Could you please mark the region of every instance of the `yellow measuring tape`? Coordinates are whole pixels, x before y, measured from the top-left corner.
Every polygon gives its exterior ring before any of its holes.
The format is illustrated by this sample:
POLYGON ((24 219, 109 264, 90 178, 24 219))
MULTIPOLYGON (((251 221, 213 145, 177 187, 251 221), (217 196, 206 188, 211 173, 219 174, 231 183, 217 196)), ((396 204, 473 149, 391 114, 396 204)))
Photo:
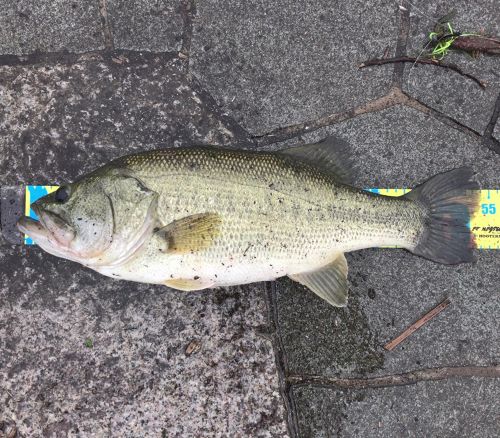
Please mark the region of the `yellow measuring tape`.
MULTIPOLYGON (((470 226, 471 230, 475 237, 476 244, 479 249, 500 249, 500 189, 484 189, 480 191, 480 202, 478 210, 471 216, 470 226)), ((44 196, 56 190, 59 186, 27 186, 25 194, 25 215, 37 219, 36 215, 31 208, 31 203, 44 196)), ((387 196, 401 196, 410 191, 409 189, 368 189, 369 191, 381 194, 387 196)), ((31 244, 35 243, 27 236, 25 236, 25 244, 31 244)))
MULTIPOLYGON (((484 189, 480 191, 480 199, 479 206, 472 216, 470 222, 470 228, 475 237, 477 248, 482 249, 500 249, 500 189, 484 189)), ((407 189, 371 189, 369 190, 387 196, 401 196, 411 190, 407 189)))

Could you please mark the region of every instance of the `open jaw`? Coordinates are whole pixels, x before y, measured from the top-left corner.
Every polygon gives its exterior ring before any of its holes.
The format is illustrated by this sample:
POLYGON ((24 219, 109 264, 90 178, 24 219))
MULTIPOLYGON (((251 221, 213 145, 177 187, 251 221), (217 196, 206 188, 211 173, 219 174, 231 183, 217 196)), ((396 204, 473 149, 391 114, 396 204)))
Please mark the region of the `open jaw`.
POLYGON ((61 220, 55 220, 50 213, 36 211, 41 220, 38 221, 26 216, 20 218, 17 223, 17 226, 20 231, 30 237, 44 250, 56 256, 61 257, 75 261, 79 261, 72 252, 69 247, 70 240, 67 240, 70 236, 67 224, 63 230, 63 236, 67 238, 65 243, 56 237, 62 233, 56 228, 56 222, 61 220))
POLYGON ((47 229, 43 226, 41 222, 26 216, 23 216, 18 220, 17 225, 18 229, 23 233, 27 235, 33 239, 37 243, 40 241, 48 240, 48 233, 47 229))

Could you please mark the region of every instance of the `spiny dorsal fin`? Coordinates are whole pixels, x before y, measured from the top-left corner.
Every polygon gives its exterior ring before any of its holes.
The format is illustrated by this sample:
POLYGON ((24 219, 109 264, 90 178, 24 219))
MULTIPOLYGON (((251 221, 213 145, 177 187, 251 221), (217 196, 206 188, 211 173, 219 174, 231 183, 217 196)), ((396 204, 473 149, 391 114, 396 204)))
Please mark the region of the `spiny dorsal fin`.
POLYGON ((204 289, 209 288, 214 284, 210 281, 206 281, 199 279, 192 279, 170 279, 165 281, 165 285, 174 289, 185 291, 191 291, 204 289))
POLYGON ((340 253, 336 259, 331 263, 315 271, 308 272, 292 275, 288 275, 291 279, 300 283, 308 288, 330 304, 337 307, 343 307, 347 304, 348 290, 348 284, 347 277, 348 269, 347 262, 343 253, 340 253))
POLYGON ((165 239, 167 247, 165 252, 179 254, 196 252, 210 247, 215 239, 219 235, 220 229, 221 219, 219 215, 215 213, 203 213, 189 216, 175 221, 167 225, 158 231, 157 234, 165 239))
POLYGON ((317 143, 294 147, 280 151, 282 153, 293 157, 314 166, 322 169, 333 175, 340 182, 348 184, 352 182, 354 171, 354 163, 350 156, 350 148, 347 142, 339 138, 333 137, 328 137, 317 143))

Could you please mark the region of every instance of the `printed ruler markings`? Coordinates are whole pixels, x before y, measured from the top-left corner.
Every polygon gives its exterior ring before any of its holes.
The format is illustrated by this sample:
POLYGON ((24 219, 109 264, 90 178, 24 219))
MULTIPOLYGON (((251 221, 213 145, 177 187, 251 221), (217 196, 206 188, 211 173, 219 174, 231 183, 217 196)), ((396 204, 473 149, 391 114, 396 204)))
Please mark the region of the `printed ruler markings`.
MULTIPOLYGON (((484 189, 480 191, 480 202, 479 207, 472 217, 469 225, 475 237, 476 244, 479 249, 500 249, 500 189, 484 189)), ((56 190, 59 186, 26 186, 25 197, 25 215, 37 220, 38 218, 31 208, 31 203, 44 196, 56 190)), ((368 191, 382 195, 389 196, 402 196, 411 190, 403 188, 404 189, 369 188, 368 191)), ((25 235, 25 244, 30 245, 34 244, 31 238, 25 235)))

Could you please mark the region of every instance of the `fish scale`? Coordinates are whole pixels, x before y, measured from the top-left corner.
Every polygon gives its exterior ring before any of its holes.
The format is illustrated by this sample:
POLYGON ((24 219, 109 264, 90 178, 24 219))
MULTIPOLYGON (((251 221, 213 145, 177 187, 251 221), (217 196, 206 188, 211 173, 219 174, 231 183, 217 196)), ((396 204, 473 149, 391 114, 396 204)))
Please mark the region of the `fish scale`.
POLYGON ((402 200, 398 203, 340 184, 331 176, 299 162, 275 155, 222 150, 216 155, 204 149, 177 149, 170 151, 128 157, 123 160, 125 165, 150 188, 160 194, 159 208, 161 221, 167 223, 187 215, 208 211, 213 208, 223 215, 223 227, 221 236, 207 252, 207 257, 219 257, 227 251, 229 241, 231 255, 241 255, 249 241, 261 242, 252 246, 260 249, 259 256, 310 257, 312 251, 318 252, 322 263, 335 252, 354 249, 359 245, 364 245, 367 239, 375 240, 387 238, 401 242, 408 237, 408 245, 420 229, 420 212, 411 204, 402 200), (393 232, 399 227, 400 232, 396 237, 393 232), (184 188, 180 194, 178 187, 184 188), (349 223, 349 229, 343 224, 349 223), (168 183, 161 178, 168 178, 168 183))
POLYGON ((469 169, 458 169, 436 176, 401 198, 383 196, 350 186, 347 182, 351 171, 343 143, 335 140, 273 152, 258 152, 206 147, 156 150, 122 157, 36 202, 36 209, 41 215, 41 222, 21 220, 19 226, 40 240, 41 247, 54 254, 77 261, 108 276, 135 281, 164 284, 181 290, 191 290, 271 280, 286 275, 303 284, 333 305, 345 306, 347 298, 347 264, 343 253, 363 248, 396 245, 441 263, 459 263, 471 259, 470 231, 465 226, 478 198, 470 190, 476 188, 469 169))
MULTIPOLYGON (((500 189, 483 189, 479 191, 481 201, 477 209, 472 216, 470 225, 471 231, 475 238, 477 248, 481 250, 493 250, 500 249, 500 189)), ((57 190, 61 186, 55 185, 28 185, 24 187, 24 196, 23 203, 25 216, 36 219, 37 217, 30 205, 42 197, 57 190)), ((365 189, 368 191, 385 196, 399 197, 411 191, 405 188, 379 188, 375 187, 365 189)), ((24 236, 24 244, 29 245, 37 244, 30 237, 24 236)))

